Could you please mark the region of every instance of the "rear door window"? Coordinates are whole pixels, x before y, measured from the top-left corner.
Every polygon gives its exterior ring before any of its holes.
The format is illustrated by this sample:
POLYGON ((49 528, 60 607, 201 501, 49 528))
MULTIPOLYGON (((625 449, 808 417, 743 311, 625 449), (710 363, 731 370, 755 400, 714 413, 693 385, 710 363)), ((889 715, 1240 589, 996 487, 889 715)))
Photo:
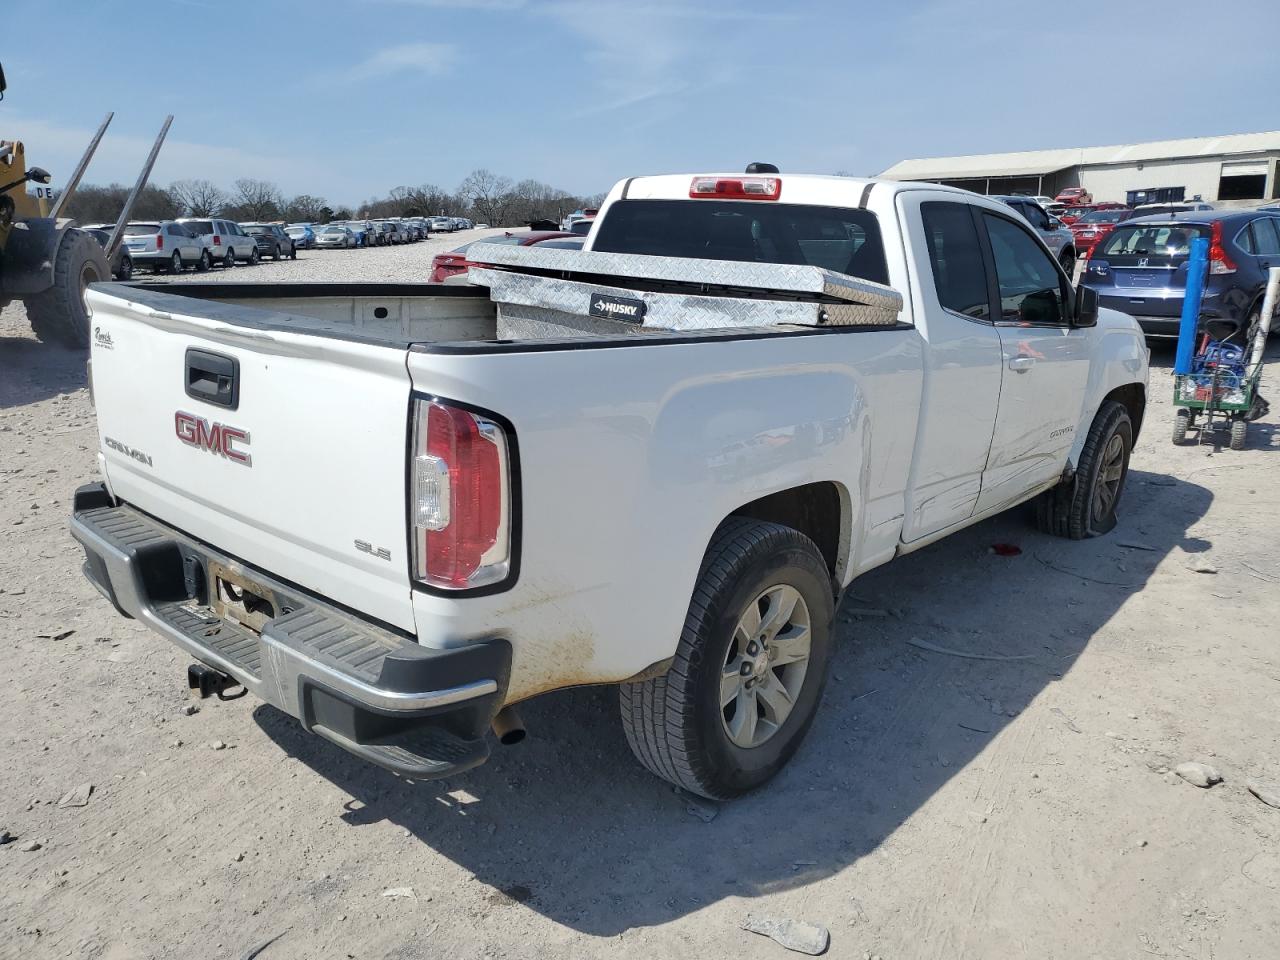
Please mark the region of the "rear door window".
POLYGON ((596 225, 595 251, 745 262, 812 265, 879 283, 888 283, 888 274, 878 222, 874 214, 865 210, 755 201, 690 200, 626 200, 614 202, 604 219, 596 225))
POLYGON ((991 214, 983 214, 994 260, 1001 304, 1001 322, 1028 325, 1061 324, 1066 320, 1063 280, 1055 263, 1031 234, 1013 222, 991 214))
POLYGON ((935 287, 940 304, 947 309, 971 318, 989 320, 991 316, 988 281, 977 230, 968 205, 950 202, 926 202, 920 205, 935 287))
POLYGON ((1252 222, 1254 243, 1256 248, 1255 253, 1261 256, 1273 256, 1280 253, 1280 222, 1273 218, 1262 218, 1252 222))

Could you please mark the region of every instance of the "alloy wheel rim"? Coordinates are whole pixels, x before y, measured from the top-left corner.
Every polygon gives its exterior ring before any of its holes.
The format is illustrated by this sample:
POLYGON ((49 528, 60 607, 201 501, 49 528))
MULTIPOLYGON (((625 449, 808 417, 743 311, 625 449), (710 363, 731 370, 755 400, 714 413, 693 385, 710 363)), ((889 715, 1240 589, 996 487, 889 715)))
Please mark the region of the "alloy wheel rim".
POLYGON ((719 688, 719 705, 723 727, 731 742, 744 749, 758 748, 776 735, 793 711, 809 666, 812 640, 812 625, 809 609, 800 592, 788 584, 778 584, 764 590, 746 606, 738 620, 722 666, 719 688))
POLYGON ((1112 435, 1104 450, 1103 459, 1094 493, 1093 512, 1095 520, 1106 517, 1115 506, 1124 469, 1124 440, 1117 432, 1112 435))

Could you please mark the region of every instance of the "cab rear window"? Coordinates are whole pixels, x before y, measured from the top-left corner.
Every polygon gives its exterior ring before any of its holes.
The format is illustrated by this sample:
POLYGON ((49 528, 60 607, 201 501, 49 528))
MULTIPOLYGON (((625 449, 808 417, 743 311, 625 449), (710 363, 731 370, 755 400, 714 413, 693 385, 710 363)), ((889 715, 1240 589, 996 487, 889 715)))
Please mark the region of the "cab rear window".
POLYGON ((875 216, 870 211, 809 205, 696 199, 692 200, 625 200, 614 203, 596 229, 594 251, 728 261, 810 265, 880 283, 889 282, 880 230, 875 216))

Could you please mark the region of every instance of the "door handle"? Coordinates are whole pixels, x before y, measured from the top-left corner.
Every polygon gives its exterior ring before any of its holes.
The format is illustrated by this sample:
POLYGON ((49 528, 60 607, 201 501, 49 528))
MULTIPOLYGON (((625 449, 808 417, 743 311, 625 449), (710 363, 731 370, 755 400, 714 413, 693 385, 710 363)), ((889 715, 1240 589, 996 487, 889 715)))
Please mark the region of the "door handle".
POLYGON ((1036 362, 1036 358, 1028 356, 1017 356, 1008 360, 1007 365, 1009 369, 1019 373, 1026 373, 1033 367, 1036 362))

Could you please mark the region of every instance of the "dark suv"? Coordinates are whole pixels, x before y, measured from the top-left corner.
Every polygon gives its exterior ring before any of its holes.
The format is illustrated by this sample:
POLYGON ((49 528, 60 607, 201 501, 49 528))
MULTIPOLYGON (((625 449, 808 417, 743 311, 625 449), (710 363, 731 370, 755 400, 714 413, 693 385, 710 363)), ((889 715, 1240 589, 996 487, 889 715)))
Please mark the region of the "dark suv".
POLYGON ((268 256, 277 261, 286 256, 293 260, 297 260, 297 248, 294 239, 287 234, 282 226, 278 224, 245 223, 240 225, 246 233, 255 239, 260 256, 264 257, 268 256))
POLYGON ((1269 267, 1280 266, 1280 213, 1220 210, 1191 212, 1172 216, 1138 217, 1123 223, 1094 247, 1081 283, 1097 290, 1102 305, 1133 315, 1148 337, 1178 336, 1191 240, 1199 236, 1210 240, 1209 261, 1199 322, 1217 339, 1229 338, 1240 345, 1251 341, 1259 323, 1269 267))

